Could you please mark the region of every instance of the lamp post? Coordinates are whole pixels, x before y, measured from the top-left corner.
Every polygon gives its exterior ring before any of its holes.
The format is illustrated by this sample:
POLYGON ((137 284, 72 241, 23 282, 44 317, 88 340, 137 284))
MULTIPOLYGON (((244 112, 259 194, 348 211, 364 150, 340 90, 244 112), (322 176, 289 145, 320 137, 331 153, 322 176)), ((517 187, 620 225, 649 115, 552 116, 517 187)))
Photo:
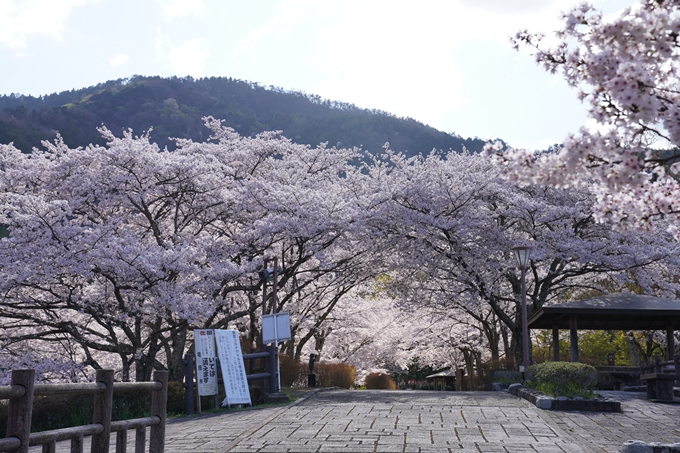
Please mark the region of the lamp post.
POLYGON ((525 246, 513 247, 514 255, 517 261, 519 269, 521 270, 521 282, 522 304, 522 319, 523 341, 523 369, 526 369, 530 365, 529 346, 529 336, 527 310, 526 297, 526 292, 525 273, 528 263, 531 249, 525 246))

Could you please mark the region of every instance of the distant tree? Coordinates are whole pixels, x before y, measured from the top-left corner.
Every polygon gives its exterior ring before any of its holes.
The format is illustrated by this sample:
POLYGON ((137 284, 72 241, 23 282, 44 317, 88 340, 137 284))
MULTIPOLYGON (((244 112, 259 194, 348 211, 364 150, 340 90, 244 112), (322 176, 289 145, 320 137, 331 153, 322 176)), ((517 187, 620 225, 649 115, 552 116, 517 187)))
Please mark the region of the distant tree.
POLYGON ((40 97, 13 95, 0 97, 0 143, 13 143, 25 153, 41 145, 42 140, 53 140, 58 132, 68 146, 75 147, 90 143, 105 146, 105 140, 95 131, 102 123, 117 136, 129 128, 138 131, 152 130, 149 137, 162 148, 175 149, 174 138, 189 139, 200 142, 205 140, 202 118, 206 116, 218 117, 242 136, 251 137, 266 131, 278 130, 297 143, 315 146, 320 143, 343 148, 359 147, 372 152, 379 152, 386 141, 394 149, 412 154, 428 153, 433 149, 461 151, 464 146, 473 151, 481 151, 485 141, 478 139, 464 139, 454 134, 447 134, 409 118, 400 118, 383 111, 361 109, 351 104, 325 100, 316 96, 229 78, 168 78, 135 76, 129 79, 110 81, 92 87, 40 97), (32 111, 35 115, 26 115, 25 111, 32 111))

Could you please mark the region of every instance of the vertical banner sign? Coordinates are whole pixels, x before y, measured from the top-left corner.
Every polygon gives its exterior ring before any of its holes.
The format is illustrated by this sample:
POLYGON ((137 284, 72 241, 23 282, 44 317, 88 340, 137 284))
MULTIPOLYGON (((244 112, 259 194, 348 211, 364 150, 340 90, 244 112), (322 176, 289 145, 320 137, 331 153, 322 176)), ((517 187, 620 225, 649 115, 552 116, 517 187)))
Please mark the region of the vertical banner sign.
POLYGON ((225 400, 222 402, 222 406, 230 406, 236 404, 247 404, 252 405, 241 348, 240 345, 238 331, 234 330, 215 330, 218 352, 226 396, 225 400))
POLYGON ((215 348, 214 330, 210 329, 195 329, 194 333, 197 375, 198 389, 198 396, 216 395, 218 392, 218 387, 217 368, 215 348))

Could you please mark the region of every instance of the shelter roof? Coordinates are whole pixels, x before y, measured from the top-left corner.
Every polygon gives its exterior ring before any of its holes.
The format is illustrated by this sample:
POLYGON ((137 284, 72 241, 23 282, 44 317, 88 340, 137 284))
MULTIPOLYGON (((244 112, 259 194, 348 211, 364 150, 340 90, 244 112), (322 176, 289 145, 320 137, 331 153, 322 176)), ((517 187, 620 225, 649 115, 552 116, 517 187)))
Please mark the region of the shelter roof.
POLYGON ((561 329, 569 329, 569 315, 577 315, 577 329, 608 330, 664 330, 671 326, 676 330, 680 330, 680 300, 625 293, 614 293, 587 299, 545 306, 529 318, 528 324, 530 329, 549 329, 556 325, 561 329))
POLYGON ((455 371, 451 370, 447 370, 438 373, 427 376, 426 375, 426 379, 445 378, 455 378, 455 371))

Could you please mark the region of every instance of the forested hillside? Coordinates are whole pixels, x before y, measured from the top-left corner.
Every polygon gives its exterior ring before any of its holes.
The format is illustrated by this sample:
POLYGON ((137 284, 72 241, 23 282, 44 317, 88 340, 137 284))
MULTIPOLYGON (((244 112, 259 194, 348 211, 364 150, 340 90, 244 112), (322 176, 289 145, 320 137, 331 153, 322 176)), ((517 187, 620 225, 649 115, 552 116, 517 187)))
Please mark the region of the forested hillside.
POLYGON ((110 81, 92 87, 36 97, 13 94, 0 96, 0 143, 11 143, 24 152, 40 146, 41 140, 53 140, 59 131, 67 145, 74 147, 94 143, 103 145, 104 141, 96 129, 103 124, 119 137, 124 128, 132 128, 137 135, 153 127, 151 139, 163 147, 174 149, 174 143, 169 137, 191 139, 197 141, 207 140, 208 133, 201 118, 210 115, 219 119, 245 137, 269 130, 282 130, 284 136, 298 143, 314 145, 327 141, 330 146, 359 147, 366 151, 377 152, 389 141, 391 149, 409 154, 428 153, 433 149, 461 151, 464 146, 472 152, 480 151, 485 142, 479 138, 469 139, 442 132, 409 118, 399 118, 386 112, 362 109, 350 104, 324 100, 319 97, 229 78, 168 78, 135 76, 129 79, 110 81))

